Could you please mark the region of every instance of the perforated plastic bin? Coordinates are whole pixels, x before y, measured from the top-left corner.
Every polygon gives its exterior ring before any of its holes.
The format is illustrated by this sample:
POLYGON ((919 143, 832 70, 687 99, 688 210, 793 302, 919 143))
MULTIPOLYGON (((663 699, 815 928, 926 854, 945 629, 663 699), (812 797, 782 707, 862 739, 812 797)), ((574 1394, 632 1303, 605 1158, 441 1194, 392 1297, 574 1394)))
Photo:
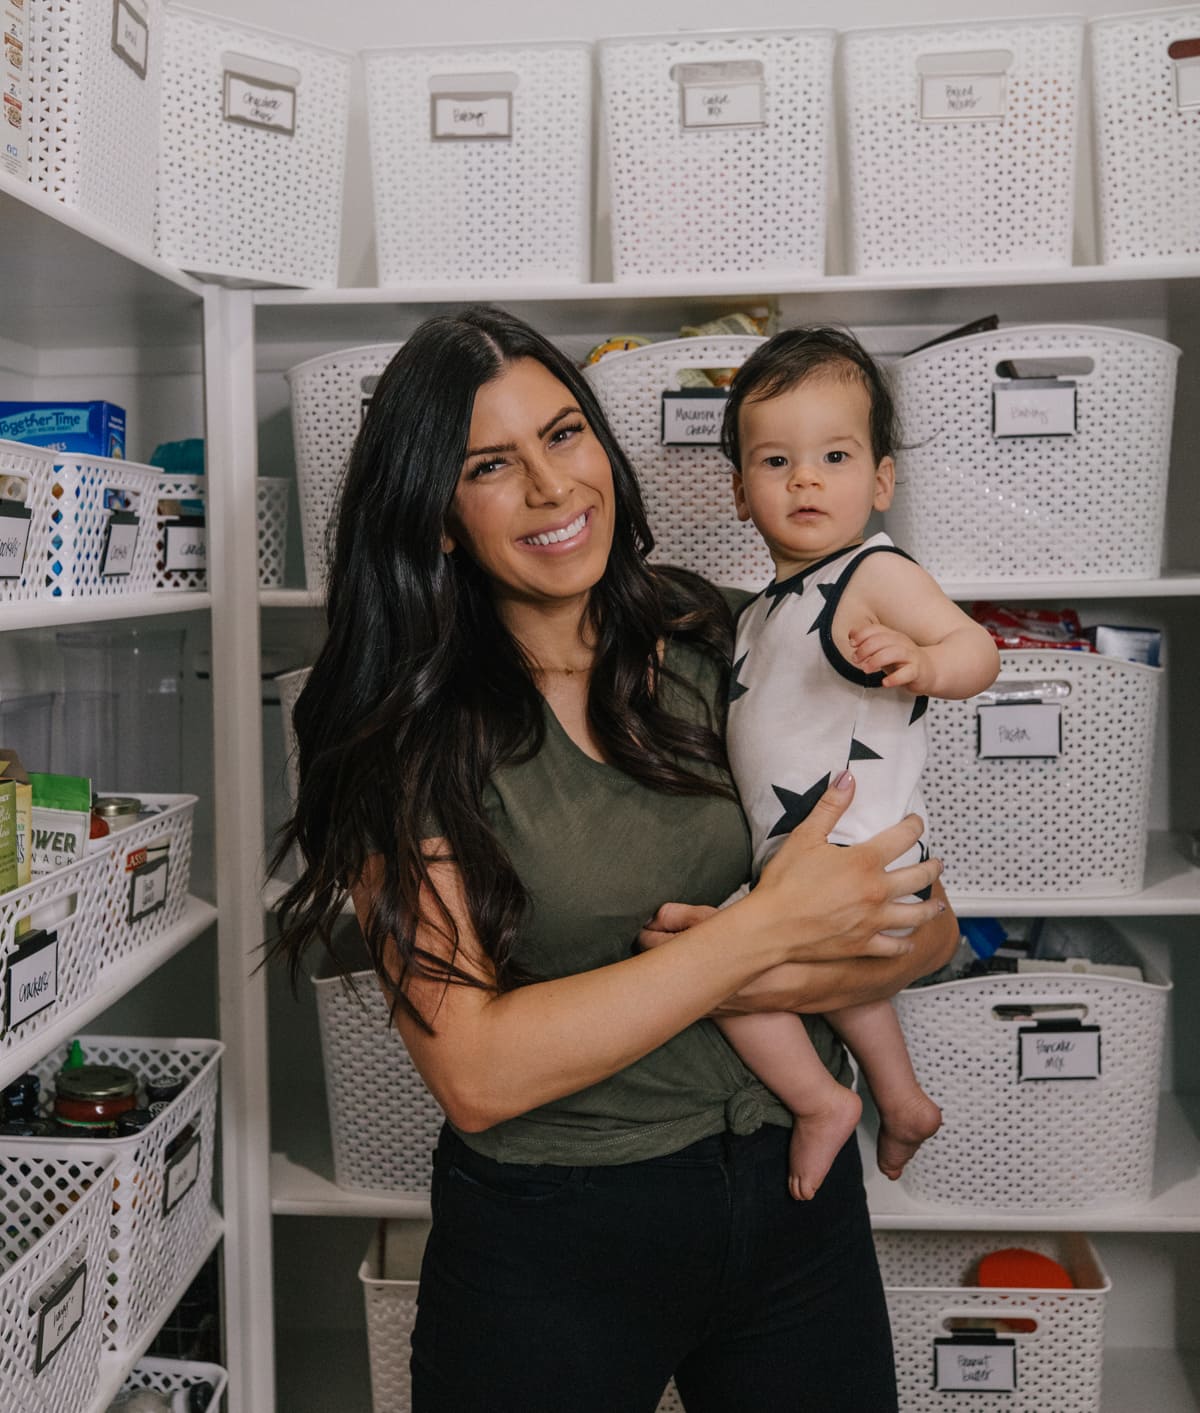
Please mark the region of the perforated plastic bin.
POLYGON ((292 718, 296 703, 308 679, 311 669, 307 667, 287 673, 281 674, 274 679, 280 696, 282 728, 289 798, 294 802, 297 796, 298 780, 295 733, 292 718))
POLYGON ((50 488, 53 484, 55 457, 54 452, 0 439, 0 603, 37 598, 43 591, 43 562, 50 515, 50 488))
POLYGON ((586 281, 590 276, 592 47, 582 42, 461 47, 446 46, 370 51, 364 55, 373 182, 379 283, 496 281, 508 279, 586 281))
POLYGON ((288 527, 289 483, 287 478, 258 477, 256 483, 257 527, 258 533, 258 580, 260 588, 280 587, 285 583, 288 527))
POLYGON ((686 566, 720 585, 759 589, 775 574, 769 554, 752 524, 737 520, 731 486, 731 467, 716 444, 726 396, 717 389, 680 390, 680 370, 739 367, 764 340, 750 337, 719 336, 668 341, 609 355, 585 370, 618 440, 638 474, 655 545, 654 562, 686 566), (664 436, 691 439, 681 444, 664 444, 664 436))
POLYGON ((193 818, 197 796, 140 794, 143 810, 154 810, 152 817, 112 833, 107 884, 107 925, 102 935, 94 939, 102 972, 122 962, 181 920, 186 907, 190 877, 193 818))
POLYGON ((1008 895, 1027 899, 1113 896, 1139 891, 1143 882, 1156 714, 1162 670, 1096 654, 1020 650, 1002 652, 999 679, 987 692, 966 701, 929 700, 929 753, 921 784, 932 849, 945 863, 944 883, 951 895, 1008 895), (983 755, 980 751, 1059 749, 1061 754, 1015 756, 983 755))
POLYGON ((322 590, 326 573, 326 533, 335 510, 345 464, 380 374, 402 346, 395 343, 352 347, 300 363, 285 373, 291 392, 293 429, 307 587, 322 590))
MULTIPOLYGON (((97 1277, 104 1283, 103 1339, 105 1348, 118 1351, 134 1348, 171 1313, 168 1303, 209 1242, 218 1219, 212 1205, 213 1152, 219 1059, 224 1047, 214 1040, 84 1036, 79 1039, 88 1062, 123 1066, 133 1071, 143 1083, 150 1078, 184 1078, 186 1088, 139 1134, 104 1142, 116 1156, 115 1189, 109 1210, 107 1270, 97 1277)), ((30 1068, 39 1077, 46 1114, 51 1111, 55 1073, 62 1067, 63 1053, 57 1050, 30 1068)), ((45 1145, 57 1147, 57 1140, 44 1140, 45 1145)))
POLYGON ((105 1248, 115 1163, 115 1152, 101 1144, 40 1143, 4 1140, 0 1147, 0 1174, 5 1220, 0 1237, 0 1413, 57 1413, 89 1407, 95 1394, 100 1363, 105 1284, 105 1248))
POLYGON ((1065 16, 850 31, 841 36, 840 81, 843 106, 843 189, 848 265, 851 272, 1067 265, 1071 261, 1077 129, 1084 27, 1081 17, 1065 16))
POLYGON ((1147 1201, 1151 1194, 1165 1021, 1170 984, 1149 967, 1144 982, 1103 976, 1044 973, 982 977, 903 991, 895 1003, 919 1080, 942 1107, 944 1126, 907 1165, 901 1182, 917 1199, 968 1208, 980 1205, 1021 1211, 1115 1207, 1147 1201), (1079 1032, 1046 1028, 1059 1021, 1079 1024, 1079 1032))
POLYGON ((1200 255, 1200 187, 1184 176, 1200 167, 1200 60, 1186 43, 1200 39, 1200 6, 1109 16, 1090 22, 1093 135, 1100 258, 1106 264, 1200 255))
POLYGON ((906 447, 897 459, 897 491, 885 523, 894 540, 937 576, 970 580, 1143 579, 1159 575, 1179 348, 1145 335, 1087 325, 1030 325, 967 337, 902 358, 890 369, 906 447))
POLYGON ((332 286, 337 282, 348 105, 350 56, 170 2, 166 7, 163 82, 168 99, 163 110, 156 245, 159 256, 203 277, 235 283, 332 286))
MULTIPOLYGON (((155 588, 165 590, 202 590, 207 588, 207 525, 191 526, 189 520, 206 517, 206 477, 166 477, 158 482, 155 545, 155 588)), ((260 587, 277 587, 284 584, 288 517, 288 479, 258 477, 255 484, 258 538, 258 581, 260 587)))
POLYGON ((1105 1301, 1111 1284, 1088 1240, 1077 1234, 913 1232, 881 1231, 874 1234, 891 1322, 900 1405, 908 1413, 1001 1408, 1019 1413, 1093 1413, 1100 1407, 1105 1301), (1061 1263, 1073 1278, 1076 1289, 980 1289, 975 1283, 978 1260, 989 1252, 1015 1246, 1039 1252, 1061 1263), (995 1333, 996 1346, 938 1344, 955 1334, 975 1342, 995 1333), (945 1322, 981 1321, 993 1329, 948 1330, 945 1322), (1005 1374, 1015 1369, 1015 1387, 1004 1393, 1005 1374))
POLYGON ((100 221, 148 253, 152 247, 162 81, 163 10, 161 0, 120 0, 116 4, 93 0, 36 0, 29 4, 31 77, 33 88, 33 176, 35 184, 50 195, 100 221))
POLYGON ((170 1394, 208 1384, 212 1390, 212 1396, 197 1413, 217 1413, 227 1382, 227 1372, 218 1365, 189 1361, 143 1357, 134 1367, 124 1384, 124 1390, 131 1391, 144 1388, 170 1394))
POLYGON ((617 280, 771 272, 794 276, 824 272, 835 35, 831 29, 789 29, 634 37, 604 40, 599 47, 603 110, 611 199, 613 272, 617 280))

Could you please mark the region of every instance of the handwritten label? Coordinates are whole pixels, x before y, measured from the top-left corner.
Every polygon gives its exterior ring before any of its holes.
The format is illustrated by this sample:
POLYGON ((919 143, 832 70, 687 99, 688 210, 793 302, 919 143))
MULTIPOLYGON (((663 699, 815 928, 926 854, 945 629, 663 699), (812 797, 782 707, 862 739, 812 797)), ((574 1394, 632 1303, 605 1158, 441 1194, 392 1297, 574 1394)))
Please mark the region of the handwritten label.
POLYGON ((1101 1076, 1101 1032, 1098 1026, 1044 1023, 1039 1026, 1021 1028, 1018 1033, 1018 1078, 1019 1082, 1055 1080, 1095 1080, 1101 1076))
POLYGON ((6 1030, 11 1030, 53 1004, 58 999, 59 981, 59 949, 57 933, 39 933, 28 939, 10 959, 7 972, 7 991, 5 1008, 6 1030))
POLYGON ((75 1269, 39 1310, 36 1334, 35 1372, 39 1374, 82 1323, 86 1304, 87 1267, 85 1261, 75 1269))
POLYGON ((682 126, 687 129, 760 127, 765 125, 765 96, 762 81, 743 81, 738 83, 716 84, 688 84, 682 89, 682 126))
POLYGON ((184 518, 177 521, 167 522, 164 527, 164 568, 169 571, 203 571, 206 567, 206 526, 202 520, 184 518))
MULTIPOLYGON (((1175 59, 1174 66, 1175 96, 1177 106, 1181 111, 1200 107, 1200 54, 1189 53, 1186 57, 1175 59)), ((1194 45, 1180 47, 1194 48, 1194 45)))
POLYGON ((434 140, 511 140, 513 129, 513 94, 506 92, 434 94, 431 99, 431 134, 434 140))
POLYGON ((940 1390, 955 1391, 1008 1392, 1017 1389, 1016 1341, 1010 1339, 983 1339, 971 1341, 956 1337, 934 1340, 934 1387, 940 1390))
POLYGON ((164 1175, 164 1215, 170 1213, 182 1200, 195 1184, 199 1177, 201 1162, 201 1135, 197 1132, 172 1155, 167 1164, 164 1175))
POLYGON ((993 436, 997 438, 1013 437, 1072 436, 1077 432, 1077 384, 1072 381, 1053 379, 1022 379, 993 386, 993 436))
POLYGON ((129 511, 115 511, 110 517, 100 571, 101 577, 117 577, 131 574, 139 529, 139 518, 129 511))
POLYGON ((20 502, 0 500, 0 579, 19 579, 22 575, 31 525, 32 511, 20 502))
POLYGON ((920 117, 926 121, 994 120, 1004 117, 1006 102, 1006 78, 1004 74, 973 74, 951 75, 921 75, 920 100, 920 117))
POLYGON ((146 78, 149 38, 149 30, 146 18, 136 10, 129 0, 114 0, 111 45, 112 50, 141 80, 146 78))
POLYGON ((661 416, 661 444, 718 446, 728 393, 720 389, 682 389, 664 391, 662 395, 661 416))
POLYGON ((977 755, 981 759, 1024 758, 1058 758, 1062 753, 1062 731, 1061 706, 1057 704, 1033 702, 980 705, 977 709, 977 755))
POLYGON ((169 856, 164 848, 161 852, 148 857, 146 850, 136 851, 127 858, 126 870, 130 875, 127 921, 131 924, 165 907, 167 903, 169 875, 169 856))
POLYGON ((255 78, 226 69, 224 76, 224 117, 226 121, 274 131, 290 136, 294 135, 296 116, 296 87, 255 78))

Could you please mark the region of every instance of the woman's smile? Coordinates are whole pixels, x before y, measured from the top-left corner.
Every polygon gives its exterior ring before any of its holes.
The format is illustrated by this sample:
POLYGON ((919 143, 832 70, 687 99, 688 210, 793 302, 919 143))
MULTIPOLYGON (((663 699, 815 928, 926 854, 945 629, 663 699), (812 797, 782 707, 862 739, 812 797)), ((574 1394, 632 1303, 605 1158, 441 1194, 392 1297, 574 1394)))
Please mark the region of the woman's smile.
POLYGON ((567 553, 586 543, 590 526, 592 511, 588 508, 568 521, 560 521, 546 529, 520 539, 519 544, 536 551, 555 553, 567 553))

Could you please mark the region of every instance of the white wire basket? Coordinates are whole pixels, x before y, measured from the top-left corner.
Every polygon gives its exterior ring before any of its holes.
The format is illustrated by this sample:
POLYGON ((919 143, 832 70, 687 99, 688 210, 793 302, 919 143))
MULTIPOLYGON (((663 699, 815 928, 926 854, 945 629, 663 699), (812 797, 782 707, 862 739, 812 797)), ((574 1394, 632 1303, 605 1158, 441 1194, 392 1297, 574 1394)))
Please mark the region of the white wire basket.
POLYGON ((603 116, 611 200, 613 273, 617 281, 720 274, 818 275, 824 271, 835 39, 834 30, 793 28, 738 33, 733 31, 608 39, 599 45, 603 116))
POLYGON ((174 1393, 180 1390, 189 1390, 202 1384, 208 1384, 214 1392, 201 1413, 218 1413, 227 1383, 227 1373, 221 1366, 199 1362, 148 1357, 142 1357, 134 1367, 122 1387, 128 1391, 145 1388, 165 1393, 174 1393))
POLYGON ((1002 651, 999 679, 987 692, 966 701, 929 700, 928 711, 929 753, 921 784, 932 852, 945 862, 944 883, 951 894, 1053 899, 1116 896, 1140 891, 1143 883, 1156 717, 1162 670, 1098 654, 1033 650, 1002 651), (1022 713, 1037 708, 1042 726, 1048 713, 1058 712, 1060 755, 999 758, 980 755, 981 713, 1005 706, 1022 713))
MULTIPOLYGON (((205 476, 195 477, 165 477, 159 481, 155 533, 155 588, 161 590, 202 590, 207 588, 207 526, 199 527, 202 550, 196 557, 196 567, 187 567, 189 561, 179 551, 195 543, 195 537, 182 525, 180 544, 173 546, 168 558, 167 529, 181 519, 188 519, 189 503, 195 504, 194 515, 206 516, 207 482, 205 476), (181 513, 164 507, 172 502, 183 502, 181 513)), ((258 580, 260 588, 282 586, 285 577, 289 494, 287 479, 258 477, 256 481, 256 504, 258 539, 258 580)))
POLYGON ((345 464, 380 374, 402 346, 394 343, 349 348, 300 363, 285 373, 291 392, 293 431, 307 587, 323 590, 327 569, 326 536, 337 505, 345 464))
POLYGON ((144 794, 139 796, 144 809, 156 811, 152 817, 112 833, 107 890, 107 922, 101 935, 93 939, 102 973, 127 959, 182 919, 186 907, 190 877, 193 819, 197 796, 144 794))
MULTIPOLYGON (((1082 1235, 878 1231, 874 1235, 891 1321, 900 1405, 907 1413, 942 1413, 946 1410, 1003 1408, 1013 1413, 1091 1413, 1100 1408, 1105 1304, 1111 1284, 1089 1242, 1082 1235), (994 1392, 968 1381, 964 1391, 954 1391, 952 1377, 935 1386, 935 1372, 948 1373, 948 1359, 939 1371, 939 1341, 953 1338, 945 1323, 974 1321, 991 1327, 999 1342, 1011 1340, 1015 1385, 1010 1392, 994 1392), (1076 1289, 982 1289, 973 1283, 978 1260, 988 1252, 1015 1246, 1058 1260, 1074 1280, 1076 1289)), ((1003 1387, 997 1376, 1008 1358, 1006 1344, 992 1351, 976 1346, 974 1358, 987 1360, 993 1389, 1003 1387)), ((986 1339, 986 1328, 961 1332, 969 1340, 986 1339)))
POLYGON ((177 4, 166 4, 163 85, 170 98, 163 111, 155 249, 162 258, 203 277, 236 283, 330 287, 337 283, 349 90, 350 56, 177 4))
POLYGON ((105 1288, 105 1247, 115 1165, 115 1153, 105 1145, 76 1143, 49 1144, 6 1140, 0 1150, 0 1187, 3 1191, 5 1221, 0 1247, 0 1413, 57 1413, 89 1407, 95 1394, 100 1365, 105 1288))
POLYGON ((47 193, 107 226, 147 253, 152 247, 162 82, 163 0, 38 0, 30 5, 34 183, 47 193))
POLYGON ((1096 975, 1051 973, 988 976, 905 990, 894 999, 917 1077, 943 1110, 943 1128, 907 1164, 901 1182, 921 1201, 1029 1212, 1056 1209, 1083 1210, 1143 1203, 1151 1196, 1165 1025, 1170 984, 1150 968, 1144 982, 1096 975), (1055 1056, 1046 1066, 1062 1064, 1063 1079, 1031 1075, 1027 1054, 1041 1043, 1055 1056), (1076 1024, 1087 1030, 1046 1029, 1060 1021, 1076 1024))
POLYGON ((592 57, 589 43, 532 43, 461 47, 429 47, 369 51, 364 55, 379 278, 380 284, 498 281, 509 279, 586 281, 590 275, 592 57))
POLYGON ((1200 61, 1194 56, 1171 57, 1172 46, 1200 38, 1200 6, 1107 16, 1090 23, 1093 135, 1100 260, 1107 264, 1200 255, 1200 188, 1183 174, 1194 172, 1200 164, 1200 61))
POLYGON ((50 518, 49 489, 53 485, 55 453, 45 449, 0 439, 0 500, 7 502, 0 524, 0 602, 23 601, 39 597, 44 590, 45 538, 50 518))
POLYGON ((851 272, 1067 265, 1071 261, 1077 134, 1084 28, 1081 17, 1064 16, 850 31, 841 37, 840 73, 843 114, 843 185, 848 265, 851 272))
POLYGON ((687 567, 720 585, 759 589, 774 577, 771 557, 752 523, 737 520, 731 486, 732 467, 712 440, 719 428, 725 400, 717 388, 685 406, 702 410, 708 441, 682 445, 664 445, 664 420, 674 405, 663 394, 679 395, 681 370, 739 367, 764 340, 752 337, 718 336, 680 339, 611 354, 585 370, 616 436, 638 475, 655 544, 653 562, 687 567))
POLYGON ((895 500, 884 520, 893 539, 938 578, 1011 580, 1148 579, 1160 571, 1179 348, 1150 336, 1093 325, 1023 325, 948 342, 898 360, 891 372, 906 450, 898 456, 895 500), (1001 370, 1011 363, 1017 372, 1067 369, 1047 379, 1006 378, 1001 370), (1059 434, 1023 434, 1025 428, 1056 428, 1059 434), (1073 432, 1056 419, 1073 416, 1073 432))

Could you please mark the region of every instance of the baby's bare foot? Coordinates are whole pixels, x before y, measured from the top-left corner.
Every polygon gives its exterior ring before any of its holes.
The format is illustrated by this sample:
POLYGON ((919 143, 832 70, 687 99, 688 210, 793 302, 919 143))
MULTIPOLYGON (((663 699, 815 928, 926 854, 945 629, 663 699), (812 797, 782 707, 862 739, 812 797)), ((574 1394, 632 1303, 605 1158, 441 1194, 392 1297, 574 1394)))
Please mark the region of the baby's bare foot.
POLYGON ((924 1141, 938 1131, 942 1122, 941 1109, 921 1090, 916 1087, 908 1097, 881 1110, 877 1149, 877 1163, 881 1172, 891 1180, 899 1179, 904 1167, 924 1141))
POLYGON ((827 1101, 823 1094, 821 1105, 795 1117, 789 1150, 789 1192, 795 1200, 809 1200, 815 1195, 837 1155, 855 1129, 861 1115, 862 1103, 857 1094, 836 1082, 829 1086, 827 1101))

